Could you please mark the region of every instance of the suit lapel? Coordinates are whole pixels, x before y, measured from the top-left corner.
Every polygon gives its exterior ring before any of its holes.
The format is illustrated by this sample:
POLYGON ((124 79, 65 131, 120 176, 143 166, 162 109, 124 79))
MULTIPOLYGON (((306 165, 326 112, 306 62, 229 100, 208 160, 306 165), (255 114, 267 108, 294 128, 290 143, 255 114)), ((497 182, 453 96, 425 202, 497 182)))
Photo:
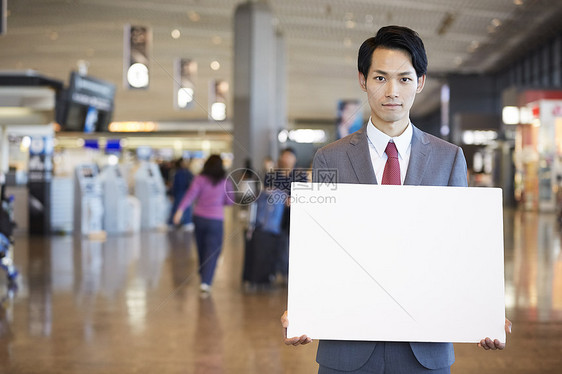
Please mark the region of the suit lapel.
POLYGON ((366 133, 366 125, 360 130, 356 131, 352 136, 350 140, 350 146, 347 152, 350 162, 360 184, 377 184, 376 176, 373 169, 368 143, 368 139, 366 133))
POLYGON ((410 158, 408 167, 404 183, 406 185, 419 185, 422 181, 431 152, 431 148, 428 140, 424 133, 412 125, 413 127, 413 133, 410 158))

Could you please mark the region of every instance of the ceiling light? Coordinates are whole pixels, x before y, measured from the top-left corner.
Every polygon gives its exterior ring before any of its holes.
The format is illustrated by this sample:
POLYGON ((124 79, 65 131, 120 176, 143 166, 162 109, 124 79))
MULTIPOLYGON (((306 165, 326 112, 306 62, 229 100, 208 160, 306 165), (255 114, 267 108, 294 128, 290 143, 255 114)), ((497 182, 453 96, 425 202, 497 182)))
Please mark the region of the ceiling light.
POLYGON ((288 139, 288 134, 289 134, 288 130, 281 130, 278 135, 278 139, 280 143, 286 143, 288 139))
POLYGON ((189 11, 188 14, 189 19, 193 22, 198 22, 200 20, 200 16, 197 12, 193 11, 189 11))
POLYGON ((33 113, 32 109, 28 107, 0 107, 0 117, 22 117, 27 116, 33 113))
POLYGON ((217 84, 217 89, 218 91, 226 93, 228 91, 229 87, 229 85, 227 81, 219 81, 217 84))
POLYGON ((351 47, 352 45, 352 40, 349 38, 345 38, 343 42, 345 47, 351 47))
POLYGON ((470 144, 479 145, 487 145, 492 144, 494 140, 496 140, 498 135, 496 131, 490 130, 468 130, 463 132, 462 137, 464 144, 472 145, 470 144))
POLYGON ((174 150, 175 149, 181 151, 183 148, 183 144, 181 140, 175 140, 173 143, 174 150))
POLYGON ((59 37, 59 36, 58 32, 54 31, 50 33, 49 37, 52 41, 56 41, 59 37))
POLYGON ((314 129, 297 129, 295 130, 290 130, 288 135, 289 139, 295 142, 300 143, 321 143, 326 141, 326 134, 324 130, 314 129))
MULTIPOLYGON (((144 122, 128 121, 123 122, 111 122, 108 127, 110 132, 152 132, 156 131, 158 126, 156 122, 144 122)), ((122 148, 125 145, 121 144, 122 148)))
POLYGON ((180 88, 177 93, 177 105, 181 108, 187 108, 189 104, 193 101, 194 93, 194 92, 193 88, 185 87, 184 88, 180 88))
POLYGON ((473 40, 467 49, 468 51, 468 52, 472 53, 476 51, 475 50, 479 48, 480 44, 478 41, 474 40, 473 40))
POLYGON ((220 36, 214 35, 216 36, 213 36, 211 40, 214 45, 220 45, 222 42, 222 38, 220 36))
POLYGON ((216 102, 211 105, 211 118, 217 121, 222 121, 226 119, 226 103, 216 102))
POLYGON ((502 110, 502 120, 504 124, 510 125, 514 125, 519 123, 519 108, 515 106, 504 106, 502 110))
POLYGON ((210 153, 211 149, 211 142, 208 140, 203 140, 201 143, 201 147, 204 153, 210 153))
POLYGON ((147 87, 149 82, 149 75, 147 66, 141 63, 133 63, 129 68, 127 72, 127 81, 132 87, 137 88, 147 87))
POLYGON ((371 15, 365 15, 365 22, 368 24, 372 24, 374 20, 374 17, 371 15))
POLYGON ((173 29, 171 33, 171 37, 174 39, 179 39, 181 35, 181 34, 180 30, 176 29, 173 29))
POLYGON ((210 63, 210 66, 212 70, 216 71, 220 69, 220 63, 217 61, 215 60, 210 63))
POLYGON ((513 0, 514 4, 518 6, 523 5, 523 0, 514 0, 514 2, 513 0))
POLYGON ((356 23, 354 21, 350 20, 347 20, 345 24, 346 28, 351 29, 355 28, 356 23))
POLYGON ((496 18, 494 18, 491 22, 494 27, 498 27, 501 26, 502 23, 500 19, 496 18))
POLYGON ((532 123, 533 119, 533 117, 532 110, 528 107, 523 107, 519 108, 519 122, 523 124, 527 124, 532 123))

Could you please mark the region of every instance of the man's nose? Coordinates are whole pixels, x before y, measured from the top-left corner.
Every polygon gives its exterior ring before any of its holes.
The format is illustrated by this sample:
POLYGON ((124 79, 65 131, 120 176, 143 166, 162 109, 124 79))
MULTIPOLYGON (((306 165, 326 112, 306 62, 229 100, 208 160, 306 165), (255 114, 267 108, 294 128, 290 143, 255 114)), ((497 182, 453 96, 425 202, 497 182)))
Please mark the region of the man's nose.
POLYGON ((386 83, 385 88, 385 96, 388 97, 398 97, 398 87, 397 83, 392 80, 390 80, 386 83))

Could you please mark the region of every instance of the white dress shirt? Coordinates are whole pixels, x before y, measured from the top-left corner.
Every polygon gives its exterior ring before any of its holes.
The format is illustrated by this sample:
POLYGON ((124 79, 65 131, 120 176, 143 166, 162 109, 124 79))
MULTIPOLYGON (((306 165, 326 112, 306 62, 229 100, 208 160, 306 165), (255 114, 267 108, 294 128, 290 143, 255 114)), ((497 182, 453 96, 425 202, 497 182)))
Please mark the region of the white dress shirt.
POLYGON ((385 152, 386 147, 389 141, 393 141, 395 144, 398 151, 398 156, 400 167, 400 172, 401 184, 404 184, 404 182, 408 166, 411 152, 411 143, 413 135, 413 130, 410 122, 403 133, 397 137, 392 138, 387 135, 375 127, 370 118, 367 127, 367 135, 369 142, 369 150, 373 168, 378 184, 381 184, 383 176, 385 164, 388 157, 385 152))

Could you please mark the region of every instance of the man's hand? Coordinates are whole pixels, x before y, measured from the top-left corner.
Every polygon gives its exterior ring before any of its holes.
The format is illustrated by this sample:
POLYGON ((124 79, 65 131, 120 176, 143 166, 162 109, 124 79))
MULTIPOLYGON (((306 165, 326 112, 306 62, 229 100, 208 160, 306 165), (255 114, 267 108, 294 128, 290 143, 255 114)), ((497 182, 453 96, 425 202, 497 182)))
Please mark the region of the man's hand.
MULTIPOLYGON (((505 347, 505 343, 501 343, 498 339, 493 340, 488 337, 486 338, 481 340, 478 344, 478 346, 483 348, 486 350, 497 350, 495 349, 503 350, 505 347)), ((506 335, 510 334, 511 332, 512 322, 510 321, 506 318, 505 321, 505 327, 506 335)))
POLYGON ((284 331, 284 343, 287 345, 291 345, 295 346, 308 344, 309 343, 313 340, 305 335, 303 335, 299 337, 287 338, 287 329, 289 322, 287 316, 287 311, 285 311, 281 317, 281 321, 284 331))

